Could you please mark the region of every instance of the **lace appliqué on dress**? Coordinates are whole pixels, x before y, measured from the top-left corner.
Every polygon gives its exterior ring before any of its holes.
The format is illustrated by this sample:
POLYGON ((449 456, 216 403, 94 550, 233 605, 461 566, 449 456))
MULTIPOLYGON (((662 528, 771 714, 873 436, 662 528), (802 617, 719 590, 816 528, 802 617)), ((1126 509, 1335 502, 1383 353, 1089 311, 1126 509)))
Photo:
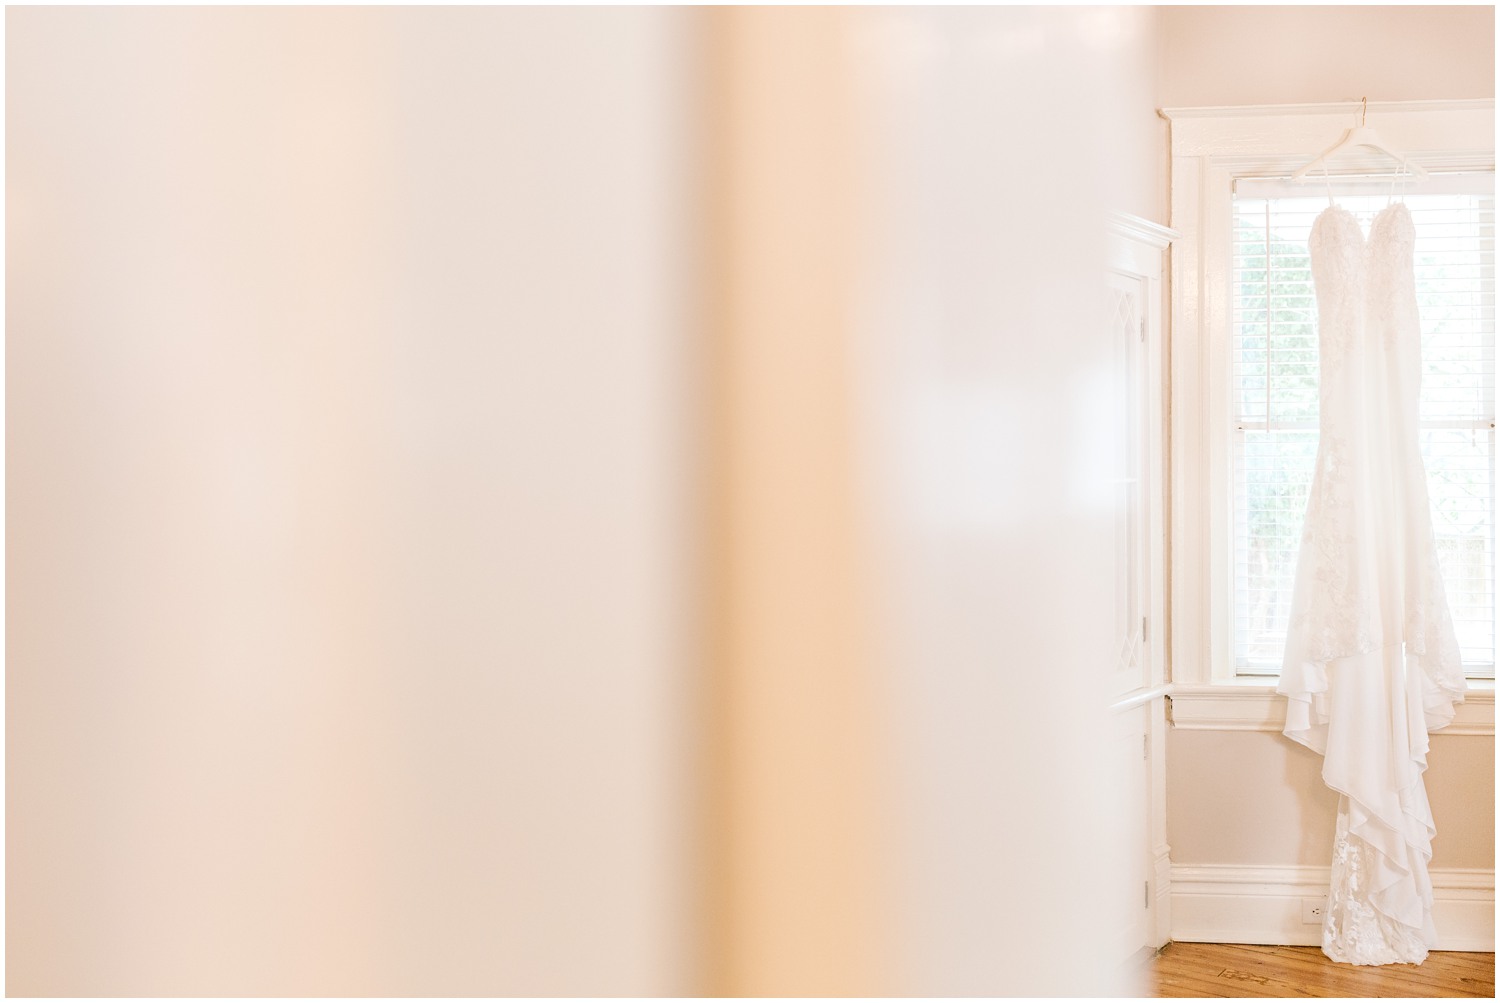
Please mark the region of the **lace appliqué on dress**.
POLYGON ((1379 912, 1370 904, 1373 849, 1349 832, 1348 799, 1341 798, 1337 819, 1330 889, 1322 936, 1324 953, 1334 961, 1357 965, 1380 965, 1396 963, 1420 964, 1427 957, 1428 950, 1422 930, 1407 926, 1379 912))
POLYGON ((1361 559, 1361 549, 1354 543, 1361 532, 1349 467, 1350 446, 1347 437, 1330 433, 1320 438, 1317 468, 1301 541, 1301 559, 1311 565, 1304 573, 1315 586, 1292 611, 1290 629, 1304 636, 1307 657, 1320 662, 1373 650, 1383 644, 1379 624, 1378 595, 1361 585, 1371 572, 1361 559))

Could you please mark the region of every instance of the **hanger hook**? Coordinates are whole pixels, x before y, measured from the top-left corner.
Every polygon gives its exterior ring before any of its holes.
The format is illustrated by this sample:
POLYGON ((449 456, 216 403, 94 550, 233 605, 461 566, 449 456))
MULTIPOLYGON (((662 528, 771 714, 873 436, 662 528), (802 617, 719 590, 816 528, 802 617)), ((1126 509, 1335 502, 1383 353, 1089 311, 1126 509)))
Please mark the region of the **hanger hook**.
POLYGON ((1366 123, 1367 97, 1362 97, 1361 102, 1361 126, 1364 126, 1366 123))

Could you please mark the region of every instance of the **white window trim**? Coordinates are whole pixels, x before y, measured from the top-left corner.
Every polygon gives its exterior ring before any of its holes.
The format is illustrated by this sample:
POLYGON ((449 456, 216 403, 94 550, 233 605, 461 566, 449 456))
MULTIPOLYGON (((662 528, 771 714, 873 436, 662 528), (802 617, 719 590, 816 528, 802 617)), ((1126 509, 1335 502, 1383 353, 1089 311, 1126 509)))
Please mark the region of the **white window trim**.
MULTIPOLYGON (((1211 375, 1227 371, 1230 330, 1228 294, 1232 222, 1232 184, 1237 175, 1289 175, 1355 123, 1356 104, 1163 109, 1171 134, 1171 224, 1181 235, 1171 250, 1172 311, 1169 344, 1170 649, 1171 713, 1174 726, 1199 729, 1280 731, 1284 718, 1284 699, 1275 695, 1273 680, 1235 675, 1229 635, 1229 494, 1228 381, 1211 375)), ((1406 152, 1421 166, 1445 170, 1494 170, 1494 100, 1370 103, 1367 121, 1394 148, 1406 152)), ((1471 681, 1469 695, 1455 722, 1440 734, 1494 735, 1494 683, 1471 681)))

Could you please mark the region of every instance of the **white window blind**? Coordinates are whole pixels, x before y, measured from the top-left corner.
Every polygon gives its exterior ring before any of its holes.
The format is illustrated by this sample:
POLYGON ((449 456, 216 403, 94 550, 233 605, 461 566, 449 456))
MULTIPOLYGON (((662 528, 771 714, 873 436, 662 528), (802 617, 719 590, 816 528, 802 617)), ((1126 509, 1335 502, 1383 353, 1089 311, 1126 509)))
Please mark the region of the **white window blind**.
MULTIPOLYGON (((1232 542, 1232 643, 1239 674, 1276 674, 1281 666, 1299 543, 1318 442, 1317 315, 1306 241, 1314 218, 1329 204, 1326 188, 1298 188, 1241 178, 1234 197, 1231 299, 1232 542)), ((1404 198, 1414 220, 1416 286, 1423 332, 1422 441, 1439 556, 1467 673, 1478 678, 1494 676, 1496 629, 1495 257, 1493 173, 1438 177, 1404 198)), ((1388 185, 1344 179, 1333 187, 1338 203, 1356 214, 1367 231, 1373 215, 1389 202, 1388 185)))

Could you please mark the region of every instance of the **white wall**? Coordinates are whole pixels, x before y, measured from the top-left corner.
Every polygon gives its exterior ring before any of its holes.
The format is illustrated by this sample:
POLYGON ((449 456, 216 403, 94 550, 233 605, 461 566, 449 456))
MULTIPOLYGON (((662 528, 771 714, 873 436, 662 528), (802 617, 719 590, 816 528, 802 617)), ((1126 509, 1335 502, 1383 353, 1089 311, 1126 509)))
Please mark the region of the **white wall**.
POLYGON ((900 862, 891 918, 898 992, 926 995, 1130 994, 1102 946, 1140 889, 1116 902, 1098 843, 1122 823, 1101 765, 1107 753, 1102 689, 1114 659, 1114 516, 1108 479, 1114 447, 1107 406, 1116 371, 1103 300, 1105 210, 1150 212, 1156 193, 1150 11, 967 8, 867 11, 859 50, 866 114, 861 162, 868 164, 865 298, 859 327, 872 545, 878 570, 882 681, 890 706, 891 839, 900 862))
POLYGON ((1098 837, 1121 823, 1102 773, 1104 683, 1114 662, 1113 436, 1102 417, 1116 370, 1103 304, 1105 210, 1159 206, 1149 11, 778 9, 716 11, 712 71, 717 159, 726 196, 718 212, 714 429, 729 489, 718 517, 719 619, 723 799, 717 991, 732 995, 1008 995, 1124 992, 1105 940, 1141 890, 1114 897, 1098 837))
MULTIPOLYGON (((1494 95, 1494 8, 1172 7, 1161 10, 1163 53, 1161 99, 1169 107, 1338 101, 1484 98, 1494 95)), ((1321 783, 1318 758, 1275 733, 1174 730, 1170 739, 1168 766, 1169 839, 1175 864, 1327 865, 1330 857, 1335 800, 1321 783)), ((1439 736, 1434 741, 1427 781, 1438 829, 1433 867, 1494 868, 1494 739, 1489 737, 1439 736)))
POLYGON ((685 218, 686 38, 675 13, 643 10, 70 9, 7 10, 8 742, 7 991, 17 995, 676 994, 685 988, 683 677, 685 218))

